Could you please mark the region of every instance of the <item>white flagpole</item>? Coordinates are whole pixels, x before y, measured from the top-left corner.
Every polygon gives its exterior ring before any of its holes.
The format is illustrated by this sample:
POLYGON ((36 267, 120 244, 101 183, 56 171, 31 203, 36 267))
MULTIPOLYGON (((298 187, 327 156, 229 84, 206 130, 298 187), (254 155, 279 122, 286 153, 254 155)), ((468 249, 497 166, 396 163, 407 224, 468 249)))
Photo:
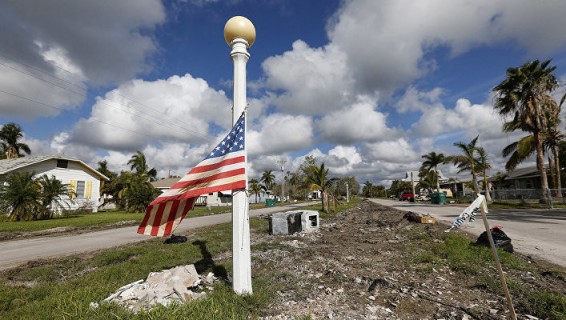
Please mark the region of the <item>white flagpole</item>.
POLYGON ((506 297, 512 320, 517 320, 517 318, 509 291, 502 268, 500 260, 495 245, 491 232, 487 219, 487 203, 484 197, 480 205, 480 209, 482 217, 488 238, 494 257, 502 286, 506 297))
MULTIPOLYGON (((230 55, 232 59, 234 67, 233 100, 233 123, 234 125, 241 115, 245 110, 247 104, 246 91, 246 64, 250 57, 250 55, 247 50, 255 40, 255 27, 247 18, 239 16, 235 16, 226 23, 224 30, 224 36, 226 41, 232 49, 230 55)), ((233 288, 236 293, 241 294, 252 294, 251 265, 250 239, 249 220, 249 205, 248 196, 246 190, 234 190, 233 195, 233 212, 232 216, 233 232, 233 288)), ((247 142, 246 142, 244 151, 246 159, 246 168, 247 166, 247 142)), ((247 167, 246 169, 246 187, 247 185, 247 167)))

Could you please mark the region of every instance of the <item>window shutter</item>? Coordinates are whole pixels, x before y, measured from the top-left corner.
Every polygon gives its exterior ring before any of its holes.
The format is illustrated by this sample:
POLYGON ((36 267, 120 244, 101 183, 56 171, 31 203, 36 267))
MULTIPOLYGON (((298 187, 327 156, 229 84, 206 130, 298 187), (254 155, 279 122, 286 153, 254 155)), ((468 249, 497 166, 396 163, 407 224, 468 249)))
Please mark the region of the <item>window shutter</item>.
POLYGON ((70 188, 69 189, 70 193, 69 197, 72 199, 74 199, 76 195, 76 180, 70 180, 69 184, 70 188))
POLYGON ((87 181, 86 192, 86 198, 89 199, 91 198, 92 192, 92 181, 87 181))

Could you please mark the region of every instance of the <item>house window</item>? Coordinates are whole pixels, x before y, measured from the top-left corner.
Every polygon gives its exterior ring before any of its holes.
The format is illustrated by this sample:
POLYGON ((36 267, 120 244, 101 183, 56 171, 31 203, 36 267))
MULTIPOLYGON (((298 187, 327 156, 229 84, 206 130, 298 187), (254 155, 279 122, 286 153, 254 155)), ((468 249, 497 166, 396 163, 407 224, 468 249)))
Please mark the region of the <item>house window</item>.
POLYGON ((85 181, 77 181, 76 190, 76 197, 79 198, 84 198, 85 196, 85 181))
POLYGON ((57 160, 57 165, 55 165, 59 168, 67 168, 68 166, 68 160, 57 160))

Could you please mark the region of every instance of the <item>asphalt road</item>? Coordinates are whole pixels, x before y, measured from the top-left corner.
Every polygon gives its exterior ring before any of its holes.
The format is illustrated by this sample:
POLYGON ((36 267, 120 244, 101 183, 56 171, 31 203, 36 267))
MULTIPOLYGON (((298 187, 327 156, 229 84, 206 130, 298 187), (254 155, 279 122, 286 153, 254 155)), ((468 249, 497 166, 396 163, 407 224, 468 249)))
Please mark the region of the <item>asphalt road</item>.
MULTIPOLYGON (((511 238, 515 251, 566 267, 566 210, 562 209, 494 209, 489 211, 487 216, 490 227, 501 226, 503 231, 511 238)), ((396 200, 371 199, 373 202, 401 210, 429 214, 437 219, 451 225, 465 208, 461 206, 443 205, 436 205, 421 203, 400 202, 396 200)), ((473 223, 465 222, 460 229, 477 236, 486 230, 480 215, 473 223)))
MULTIPOLYGON (((137 226, 126 227, 86 233, 75 235, 66 235, 50 237, 38 237, 29 239, 0 242, 0 270, 7 269, 37 259, 64 256, 85 252, 109 248, 150 239, 150 236, 137 234, 137 226)), ((202 227, 231 222, 232 217, 230 213, 184 219, 175 231, 177 233, 202 227)), ((260 209, 250 210, 251 217, 283 211, 294 210, 301 207, 312 205, 317 202, 294 204, 283 206, 268 207, 260 209)))

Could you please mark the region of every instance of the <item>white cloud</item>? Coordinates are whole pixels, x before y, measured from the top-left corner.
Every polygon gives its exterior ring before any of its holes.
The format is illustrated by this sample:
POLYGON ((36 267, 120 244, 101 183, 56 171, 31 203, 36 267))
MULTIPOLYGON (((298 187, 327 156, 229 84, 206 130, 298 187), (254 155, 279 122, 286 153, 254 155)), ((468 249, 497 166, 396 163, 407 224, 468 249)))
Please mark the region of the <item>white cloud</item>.
POLYGON ((371 99, 364 98, 359 102, 343 110, 338 110, 325 115, 317 124, 323 138, 334 143, 344 144, 361 142, 383 140, 395 135, 398 131, 388 128, 387 123, 387 115, 374 110, 374 106, 371 99))
POLYGON ((367 143, 362 146, 362 153, 365 159, 368 159, 374 161, 378 160, 395 163, 409 163, 421 157, 419 156, 405 138, 399 138, 395 140, 385 141, 374 143, 367 143))
POLYGON ((465 52, 471 48, 482 45, 491 45, 501 41, 516 40, 533 53, 546 54, 565 46, 565 40, 556 31, 562 28, 562 18, 566 13, 566 6, 559 0, 540 3, 527 0, 516 1, 512 0, 502 1, 479 0, 475 1, 456 0, 452 1, 435 0, 417 2, 410 0, 381 1, 367 0, 344 1, 344 4, 328 26, 328 33, 332 43, 347 55, 347 63, 353 72, 357 87, 366 92, 383 91, 391 91, 411 82, 435 67, 436 62, 427 56, 428 52, 440 46, 448 46, 453 56, 465 52))
POLYGON ((149 142, 181 141, 187 143, 200 143, 209 138, 209 124, 215 124, 224 129, 230 128, 231 118, 230 103, 222 91, 216 91, 208 86, 206 81, 188 75, 182 76, 173 76, 167 79, 152 81, 135 80, 122 85, 116 89, 107 93, 104 98, 98 98, 92 110, 90 118, 79 121, 70 133, 67 142, 84 144, 92 146, 116 150, 123 149, 133 151, 141 149, 149 142))
POLYGON ((346 66, 344 54, 332 45, 321 48, 311 48, 304 41, 298 40, 293 43, 293 49, 281 55, 270 57, 263 62, 262 66, 267 77, 266 84, 269 89, 284 90, 282 94, 273 96, 272 102, 279 108, 281 112, 296 114, 322 114, 341 107, 350 99, 351 83, 349 72, 346 66))
POLYGON ((5 92, 0 92, 0 112, 9 116, 30 119, 47 116, 52 116, 75 108, 85 101, 86 84, 103 85, 110 83, 118 83, 136 74, 151 69, 146 57, 155 52, 157 47, 152 38, 147 32, 165 20, 165 12, 160 0, 130 0, 114 2, 91 2, 62 0, 55 3, 47 1, 25 1, 3 1, 0 5, 0 20, 2 24, 0 31, 0 43, 2 47, 0 54, 0 88, 5 92))
POLYGON ((260 119, 259 124, 259 128, 255 129, 250 125, 248 131, 246 142, 250 155, 273 154, 299 150, 311 146, 313 142, 313 126, 311 118, 303 116, 296 116, 281 114, 272 114, 260 119))

